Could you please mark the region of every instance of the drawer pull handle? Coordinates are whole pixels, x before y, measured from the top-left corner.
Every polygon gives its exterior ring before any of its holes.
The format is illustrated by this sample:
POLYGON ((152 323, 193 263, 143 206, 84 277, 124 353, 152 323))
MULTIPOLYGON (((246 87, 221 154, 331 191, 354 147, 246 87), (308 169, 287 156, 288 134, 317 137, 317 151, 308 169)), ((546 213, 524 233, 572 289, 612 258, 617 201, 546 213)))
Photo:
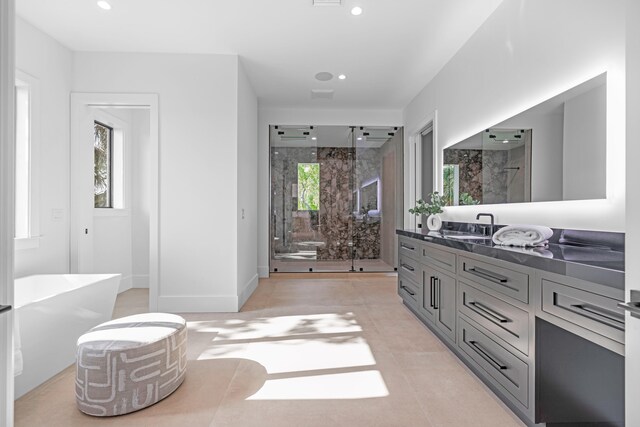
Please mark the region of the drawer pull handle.
POLYGON ((503 284, 508 282, 508 278, 504 276, 499 275, 477 267, 475 267, 465 270, 472 274, 485 279, 496 283, 503 284))
POLYGON ((489 320, 496 320, 500 323, 508 323, 510 320, 504 317, 492 310, 480 303, 475 301, 468 304, 473 307, 472 310, 486 318, 487 318, 487 315, 491 317, 489 320))
POLYGON ((469 343, 476 352, 484 359, 499 370, 505 370, 509 368, 501 362, 493 357, 486 351, 475 341, 469 341, 469 343))
POLYGON ((400 265, 405 269, 409 271, 414 272, 415 270, 416 269, 411 266, 403 263, 400 265))
POLYGON ((415 296, 415 293, 413 292, 407 287, 403 285, 401 285, 401 288, 406 291, 409 295, 414 296, 415 296))
POLYGON ((625 327, 624 315, 619 315, 616 313, 610 313, 606 310, 587 304, 575 304, 570 307, 575 311, 585 316, 620 330, 624 331, 625 327))
POLYGON ((415 247, 410 246, 404 243, 401 243, 401 247, 412 251, 415 251, 415 247))

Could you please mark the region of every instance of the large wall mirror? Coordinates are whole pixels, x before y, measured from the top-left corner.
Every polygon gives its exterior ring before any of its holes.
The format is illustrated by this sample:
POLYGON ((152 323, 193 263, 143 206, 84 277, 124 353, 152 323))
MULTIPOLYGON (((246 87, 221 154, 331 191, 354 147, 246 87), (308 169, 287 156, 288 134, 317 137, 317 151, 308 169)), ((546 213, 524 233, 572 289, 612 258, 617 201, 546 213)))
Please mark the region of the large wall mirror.
POLYGON ((448 205, 492 204, 593 199, 606 199, 606 72, 485 130, 445 149, 443 153, 443 195, 448 205))

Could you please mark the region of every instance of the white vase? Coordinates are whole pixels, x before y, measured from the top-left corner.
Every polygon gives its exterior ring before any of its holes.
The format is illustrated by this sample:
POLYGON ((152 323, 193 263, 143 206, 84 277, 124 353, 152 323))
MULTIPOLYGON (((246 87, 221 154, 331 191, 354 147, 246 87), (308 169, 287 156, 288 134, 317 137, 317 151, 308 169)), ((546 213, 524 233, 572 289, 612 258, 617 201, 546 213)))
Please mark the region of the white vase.
POLYGON ((427 228, 431 231, 438 231, 441 229, 442 225, 442 220, 439 214, 431 214, 427 219, 427 228))

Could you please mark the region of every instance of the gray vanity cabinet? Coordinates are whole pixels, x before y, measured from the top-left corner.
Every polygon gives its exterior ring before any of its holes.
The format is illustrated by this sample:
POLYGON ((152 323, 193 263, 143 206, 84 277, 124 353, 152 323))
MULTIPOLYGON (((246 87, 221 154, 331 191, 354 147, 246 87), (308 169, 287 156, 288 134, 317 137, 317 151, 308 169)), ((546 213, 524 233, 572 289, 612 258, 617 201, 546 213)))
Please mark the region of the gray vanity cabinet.
POLYGON ((431 316, 436 326, 452 343, 456 343, 456 279, 428 265, 423 264, 423 284, 424 294, 422 307, 424 312, 432 312, 431 316))
MULTIPOLYGON (((511 260, 475 253, 476 246, 451 247, 451 242, 430 241, 428 236, 420 235, 416 239, 401 235, 399 239, 399 293, 408 307, 492 390, 528 424, 561 422, 567 412, 572 423, 589 408, 618 408, 611 403, 621 399, 623 374, 601 390, 598 377, 581 375, 599 366, 609 367, 613 373, 622 370, 624 363, 624 312, 616 304, 624 299, 624 291, 611 285, 598 284, 529 266, 514 255, 511 260), (579 359, 575 359, 574 349, 584 349, 579 359), (558 415, 554 412, 557 407, 570 408, 558 415), (568 347, 562 347, 566 341, 571 343, 568 347)), ((585 420, 604 421, 615 418, 617 412, 612 409, 613 417, 585 416, 585 420)), ((565 269, 577 268, 567 262, 565 269)))

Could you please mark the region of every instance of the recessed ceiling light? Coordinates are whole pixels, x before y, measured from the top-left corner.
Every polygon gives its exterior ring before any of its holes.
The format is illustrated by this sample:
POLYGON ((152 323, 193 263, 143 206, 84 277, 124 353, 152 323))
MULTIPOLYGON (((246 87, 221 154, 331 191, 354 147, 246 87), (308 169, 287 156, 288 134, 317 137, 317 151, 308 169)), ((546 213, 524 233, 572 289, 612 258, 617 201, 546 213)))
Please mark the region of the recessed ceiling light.
POLYGON ((105 10, 111 10, 112 7, 111 6, 107 1, 101 0, 102 1, 98 1, 97 4, 99 7, 105 10))
POLYGON ((344 74, 340 74, 338 77, 338 79, 343 80, 345 80, 347 76, 344 74))
POLYGON ((315 141, 316 139, 317 141, 317 137, 312 137, 311 139, 315 141))
POLYGON ((357 140, 360 141, 364 138, 361 137, 358 137, 357 140))
POLYGON ((362 14, 363 13, 363 9, 361 7, 357 6, 351 9, 351 14, 355 16, 358 16, 362 14))

